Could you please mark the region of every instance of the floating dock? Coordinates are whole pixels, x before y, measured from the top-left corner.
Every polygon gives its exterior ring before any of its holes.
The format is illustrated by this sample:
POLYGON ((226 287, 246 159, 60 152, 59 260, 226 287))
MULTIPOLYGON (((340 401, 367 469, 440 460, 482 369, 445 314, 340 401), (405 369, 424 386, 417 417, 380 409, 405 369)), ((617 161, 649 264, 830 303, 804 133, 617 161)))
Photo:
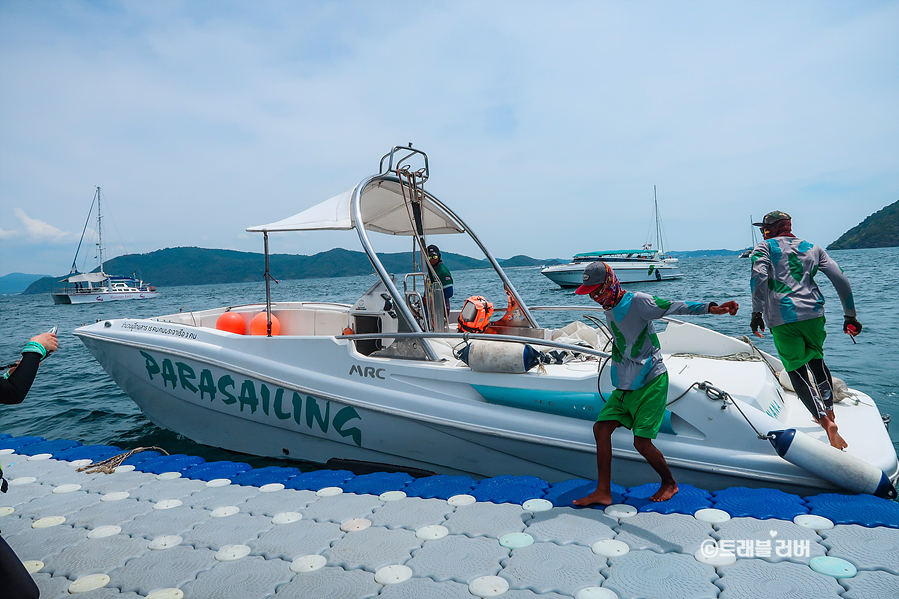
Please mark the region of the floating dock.
POLYGON ((899 597, 899 503, 868 496, 822 494, 805 498, 769 489, 732 488, 712 493, 685 484, 670 502, 649 502, 658 485, 613 489, 616 504, 604 509, 573 509, 570 502, 594 489, 596 481, 574 480, 551 484, 534 477, 498 477, 479 481, 463 476, 413 477, 404 473, 355 474, 341 470, 306 472, 287 467, 253 468, 238 462, 207 462, 198 457, 143 452, 132 455, 111 474, 79 472, 78 468, 124 453, 118 448, 0 434, 0 458, 10 491, 0 496, 0 531, 38 582, 42 599, 85 598, 152 599, 204 598, 405 599, 470 599, 474 596, 510 599, 718 598, 725 599, 882 599, 899 597))

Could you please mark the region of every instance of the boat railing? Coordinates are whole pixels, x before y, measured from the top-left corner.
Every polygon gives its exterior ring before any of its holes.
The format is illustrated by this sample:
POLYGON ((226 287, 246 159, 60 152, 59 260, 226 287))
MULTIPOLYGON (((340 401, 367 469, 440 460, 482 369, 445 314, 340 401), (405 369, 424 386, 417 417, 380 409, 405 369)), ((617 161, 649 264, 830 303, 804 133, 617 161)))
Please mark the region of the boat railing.
POLYGON ((408 146, 395 146, 386 154, 382 158, 379 165, 379 174, 383 175, 399 170, 403 169, 409 159, 417 155, 423 159, 425 165, 416 173, 422 183, 426 182, 429 177, 429 172, 428 157, 426 153, 420 150, 412 148, 411 142, 408 146), (406 152, 401 158, 395 155, 400 151, 406 152), (389 159, 388 164, 386 170, 384 167, 384 161, 389 159))
POLYGON ((76 288, 72 286, 63 287, 54 289, 51 293, 59 294, 78 295, 90 295, 98 293, 105 293, 109 291, 108 286, 101 286, 76 288))
POLYGON ((533 311, 605 311, 601 306, 597 305, 598 306, 529 306, 529 309, 533 311))
POLYGON ((511 335, 471 333, 409 332, 407 333, 366 333, 346 335, 337 335, 334 339, 345 339, 355 341, 381 339, 446 339, 462 341, 476 340, 501 341, 550 347, 572 351, 604 358, 612 357, 609 353, 579 345, 570 344, 546 339, 536 339, 532 337, 523 337, 511 335))
MULTIPOLYGON (((606 310, 599 305, 595 306, 529 306, 529 309, 533 311, 604 311, 606 310)), ((663 317, 659 319, 657 319, 665 322, 683 324, 685 321, 669 317, 663 317)))

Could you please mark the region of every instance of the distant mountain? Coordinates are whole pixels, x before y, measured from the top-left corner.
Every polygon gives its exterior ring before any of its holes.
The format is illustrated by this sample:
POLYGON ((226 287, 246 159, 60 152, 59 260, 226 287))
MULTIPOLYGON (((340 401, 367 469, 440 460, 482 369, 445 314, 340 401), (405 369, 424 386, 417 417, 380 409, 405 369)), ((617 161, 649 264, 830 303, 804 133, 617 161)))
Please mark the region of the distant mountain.
MULTIPOLYGON (((149 284, 162 287, 167 286, 260 281, 264 270, 264 255, 257 253, 190 247, 179 247, 160 250, 144 254, 131 254, 111 259, 105 263, 104 271, 111 274, 134 275, 149 284)), ((270 261, 272 275, 277 279, 327 278, 371 274, 373 269, 365 253, 337 248, 311 256, 284 254, 271 254, 270 261)), ((482 261, 463 255, 443 252, 443 260, 450 270, 482 269, 488 266, 482 261)), ((408 271, 411 260, 410 253, 378 254, 388 272, 403 273, 408 271)), ((23 293, 29 294, 46 293, 62 285, 59 281, 67 275, 45 277, 33 282, 23 293)))
POLYGON ((889 205, 868 217, 858 225, 852 228, 831 244, 827 246, 827 250, 893 247, 899 246, 899 201, 889 205))
POLYGON ((0 277, 0 295, 15 294, 22 293, 31 283, 47 275, 41 275, 18 273, 11 273, 0 277))
POLYGON ((535 259, 524 255, 518 255, 505 260, 497 260, 504 268, 519 267, 527 267, 552 265, 563 262, 554 259, 546 260, 535 259))
MULTIPOLYGON (((191 247, 165 248, 145 254, 129 254, 105 261, 104 272, 119 275, 132 275, 158 287, 188 285, 233 283, 261 281, 264 268, 264 255, 259 253, 191 247)), ((329 278, 372 274, 373 269, 365 253, 337 248, 310 256, 273 253, 270 257, 271 273, 277 279, 329 278)), ((48 293, 62 286, 61 279, 68 275, 41 278, 37 275, 8 275, 0 279, 0 285, 7 278, 17 276, 30 276, 32 281, 21 293, 26 294, 48 293)), ((451 271, 489 268, 488 261, 443 251, 443 261, 451 271)), ((565 264, 569 260, 555 259, 536 259, 521 254, 505 260, 497 260, 504 267, 532 267, 565 264)), ((407 273, 411 263, 410 253, 379 254, 380 260, 389 273, 407 273)), ((740 252, 729 250, 701 250, 686 252, 670 252, 677 257, 692 257, 736 255, 740 252)))

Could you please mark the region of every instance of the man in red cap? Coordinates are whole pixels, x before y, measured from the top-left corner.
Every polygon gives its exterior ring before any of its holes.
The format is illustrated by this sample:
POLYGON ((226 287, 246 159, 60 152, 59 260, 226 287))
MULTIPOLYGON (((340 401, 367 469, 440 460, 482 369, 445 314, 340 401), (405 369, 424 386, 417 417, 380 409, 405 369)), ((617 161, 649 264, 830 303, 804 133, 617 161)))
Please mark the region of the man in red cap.
POLYGON ((668 379, 653 321, 668 315, 683 314, 736 314, 739 306, 734 300, 721 304, 665 300, 642 292, 633 293, 623 290, 613 270, 604 262, 596 261, 585 267, 582 285, 576 290, 577 294, 588 295, 604 308, 606 319, 613 336, 611 359, 611 381, 616 388, 606 402, 593 427, 597 448, 598 483, 596 490, 588 496, 575 500, 574 505, 611 504, 611 435, 617 427, 623 426, 633 431, 635 448, 662 478, 660 488, 650 499, 654 501, 665 501, 677 493, 678 487, 663 455, 652 442, 657 435, 665 413, 668 394, 668 379))
POLYGON ((833 384, 831 374, 823 360, 823 345, 825 338, 824 299, 814 279, 816 273, 823 272, 834 285, 841 301, 844 313, 843 331, 854 337, 861 332, 862 326, 856 318, 854 301, 848 278, 823 249, 791 234, 791 216, 780 210, 767 213, 761 222, 752 224, 760 227, 764 240, 755 247, 750 255, 752 266, 751 284, 752 302, 751 330, 760 338, 767 322, 780 358, 796 393, 813 417, 824 429, 832 446, 842 450, 847 444, 838 431, 833 412, 833 384), (812 374, 814 381, 809 379, 808 369, 812 374))

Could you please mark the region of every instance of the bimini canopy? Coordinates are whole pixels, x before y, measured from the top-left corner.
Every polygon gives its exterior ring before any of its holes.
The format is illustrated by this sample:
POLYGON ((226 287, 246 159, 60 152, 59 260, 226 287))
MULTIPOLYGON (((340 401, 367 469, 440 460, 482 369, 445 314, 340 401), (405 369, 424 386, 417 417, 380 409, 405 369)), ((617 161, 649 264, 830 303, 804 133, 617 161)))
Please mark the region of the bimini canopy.
MULTIPOLYGON (((361 195, 361 207, 365 230, 394 235, 412 235, 413 228, 410 209, 406 205, 399 183, 392 181, 375 180, 367 186, 361 195)), ((348 230, 356 228, 351 208, 354 188, 291 217, 273 223, 246 228, 247 232, 269 232, 331 230, 348 230)), ((422 206, 424 234, 443 234, 460 233, 464 231, 460 224, 435 203, 429 196, 425 195, 422 206)), ((407 187, 406 198, 410 194, 407 187)))
POLYGON ((61 280, 62 281, 67 281, 73 283, 81 283, 85 282, 90 283, 98 283, 107 279, 109 276, 102 272, 94 272, 90 273, 80 273, 71 275, 61 280))

